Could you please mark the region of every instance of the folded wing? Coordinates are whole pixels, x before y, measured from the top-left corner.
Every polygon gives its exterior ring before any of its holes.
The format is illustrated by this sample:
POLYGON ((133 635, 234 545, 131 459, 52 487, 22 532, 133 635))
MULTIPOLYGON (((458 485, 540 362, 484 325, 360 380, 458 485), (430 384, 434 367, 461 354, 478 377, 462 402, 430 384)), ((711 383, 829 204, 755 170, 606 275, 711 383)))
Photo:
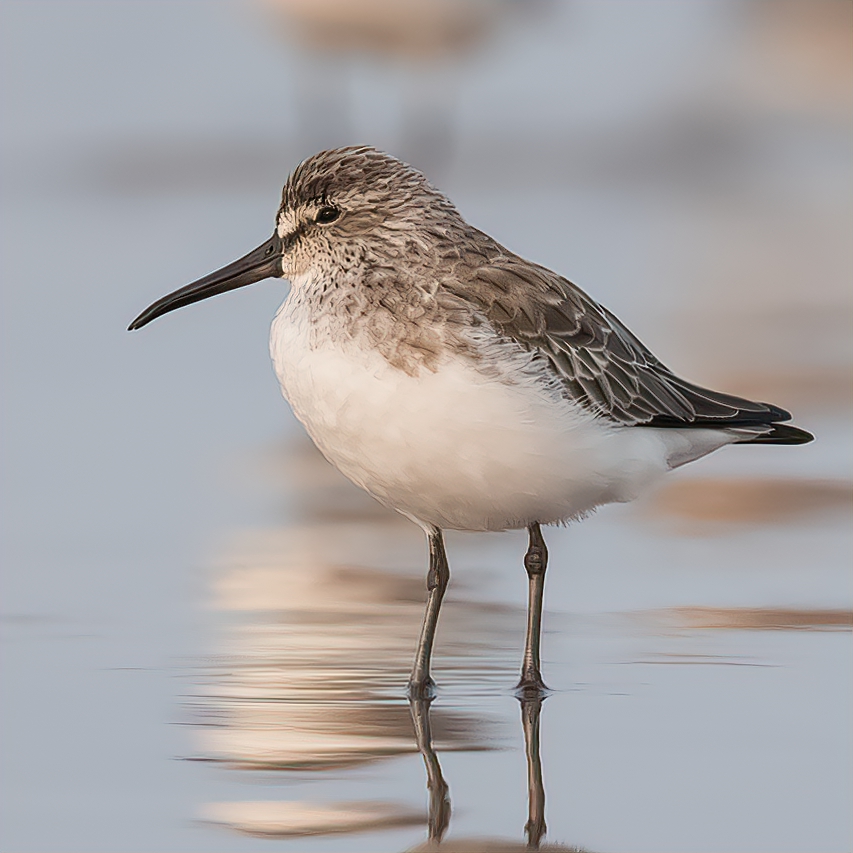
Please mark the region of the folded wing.
MULTIPOLYGON (((578 287, 544 267, 532 264, 505 251, 474 270, 462 281, 445 282, 445 287, 479 306, 489 321, 500 333, 548 359, 569 396, 583 406, 619 424, 629 426, 724 428, 773 424, 790 419, 791 415, 781 408, 706 389, 679 378, 658 359, 615 316, 594 301, 578 287)), ((773 427, 763 440, 806 441, 812 436, 793 427, 773 427)))

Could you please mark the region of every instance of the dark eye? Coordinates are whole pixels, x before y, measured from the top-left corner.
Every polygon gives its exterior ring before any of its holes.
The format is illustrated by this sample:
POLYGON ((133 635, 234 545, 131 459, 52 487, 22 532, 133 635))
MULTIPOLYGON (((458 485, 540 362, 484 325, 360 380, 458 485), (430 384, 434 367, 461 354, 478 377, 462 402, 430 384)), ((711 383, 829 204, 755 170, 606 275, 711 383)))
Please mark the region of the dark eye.
POLYGON ((315 221, 319 224, 327 224, 335 221, 340 215, 340 210, 333 206, 324 206, 320 208, 315 217, 315 221))

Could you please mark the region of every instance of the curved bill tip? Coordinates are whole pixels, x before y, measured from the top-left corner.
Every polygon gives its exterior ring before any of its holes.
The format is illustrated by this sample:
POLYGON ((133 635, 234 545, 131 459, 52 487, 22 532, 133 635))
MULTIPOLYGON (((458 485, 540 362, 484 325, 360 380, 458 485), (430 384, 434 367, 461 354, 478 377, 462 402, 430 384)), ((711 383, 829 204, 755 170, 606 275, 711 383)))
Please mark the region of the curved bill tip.
POLYGON ((282 264, 283 248, 281 239, 275 233, 270 239, 241 258, 202 278, 163 297, 152 304, 136 317, 128 327, 128 331, 138 330, 162 315, 195 302, 269 278, 282 276, 282 264))

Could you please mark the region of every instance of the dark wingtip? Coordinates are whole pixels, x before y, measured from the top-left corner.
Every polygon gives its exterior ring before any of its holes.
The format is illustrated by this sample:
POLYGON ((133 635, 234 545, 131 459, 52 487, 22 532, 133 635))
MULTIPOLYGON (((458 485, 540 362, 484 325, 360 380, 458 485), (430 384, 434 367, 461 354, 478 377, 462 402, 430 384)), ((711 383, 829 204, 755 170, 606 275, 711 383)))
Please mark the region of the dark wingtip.
POLYGON ((792 419, 792 414, 786 410, 774 405, 766 403, 762 403, 761 405, 765 405, 771 414, 771 422, 775 423, 788 421, 792 419))
POLYGON ((777 423, 772 425, 772 430, 764 434, 757 436, 747 443, 761 443, 787 445, 796 445, 807 444, 814 440, 814 435, 802 429, 790 425, 777 423))

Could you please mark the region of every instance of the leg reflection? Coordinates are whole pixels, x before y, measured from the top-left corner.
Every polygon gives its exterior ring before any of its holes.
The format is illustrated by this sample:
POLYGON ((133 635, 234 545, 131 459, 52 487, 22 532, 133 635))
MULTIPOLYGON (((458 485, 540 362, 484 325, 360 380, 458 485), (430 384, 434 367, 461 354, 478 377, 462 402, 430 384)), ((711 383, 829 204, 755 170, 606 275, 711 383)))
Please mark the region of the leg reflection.
POLYGON ((428 820, 429 840, 437 843, 441 841, 449 825, 451 810, 448 786, 442 774, 438 758, 433 748, 429 712, 432 698, 411 698, 410 707, 415 730, 417 745, 424 761, 427 775, 427 785, 429 793, 429 811, 428 820))
POLYGON ((545 797, 540 754, 540 715, 544 697, 524 695, 520 699, 528 777, 528 818, 525 829, 529 849, 539 849, 541 840, 546 833, 545 812, 545 797))

